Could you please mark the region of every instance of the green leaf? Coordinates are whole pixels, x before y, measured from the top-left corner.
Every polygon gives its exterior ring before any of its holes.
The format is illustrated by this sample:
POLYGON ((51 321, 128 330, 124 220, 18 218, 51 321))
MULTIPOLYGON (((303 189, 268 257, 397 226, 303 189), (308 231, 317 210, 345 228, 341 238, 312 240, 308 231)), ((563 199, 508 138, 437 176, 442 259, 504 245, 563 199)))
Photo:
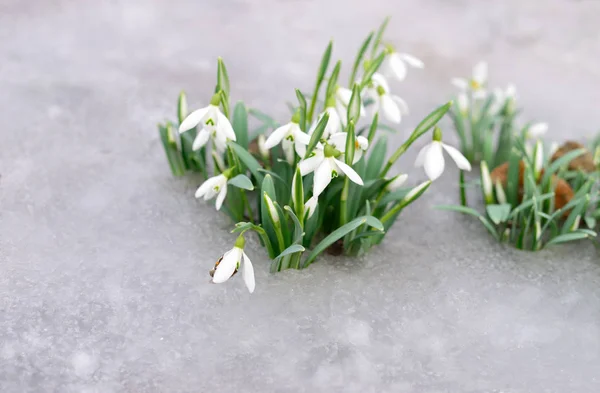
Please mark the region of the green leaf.
POLYGON ((571 151, 555 161, 545 170, 542 179, 542 185, 547 184, 550 180, 552 175, 556 173, 560 168, 566 165, 571 161, 576 158, 586 153, 586 149, 579 149, 571 151))
POLYGON ((578 231, 572 232, 558 235, 546 243, 546 246, 554 244, 556 244, 585 239, 590 237, 589 233, 584 232, 580 230, 578 231))
POLYGON ((345 154, 344 153, 345 159, 345 163, 350 166, 352 166, 355 154, 355 150, 356 146, 355 147, 356 140, 354 130, 355 126, 354 125, 354 121, 350 120, 347 127, 346 139, 345 154))
POLYGON ((296 94, 298 101, 300 105, 299 107, 300 111, 300 123, 299 123, 301 130, 306 131, 307 102, 306 99, 302 93, 299 89, 295 89, 296 94))
POLYGON ((379 173, 380 172, 384 162, 387 148, 387 138, 380 138, 375 145, 371 150, 369 154, 369 158, 367 162, 366 174, 366 178, 368 180, 377 178, 379 173))
POLYGON ((307 121, 309 124, 312 120, 317 101, 319 91, 327 70, 330 61, 332 50, 333 43, 334 42, 330 41, 322 57, 320 65, 318 70, 316 82, 309 108, 307 115, 307 121))
POLYGON ((220 90, 224 91, 228 97, 230 93, 230 84, 228 74, 223 60, 220 56, 218 59, 217 82, 217 87, 218 85, 217 91, 220 90))
POLYGON ((370 33, 367 37, 363 42, 358 52, 354 62, 352 70, 350 76, 348 86, 352 86, 356 81, 356 75, 361 64, 367 49, 374 35, 374 32, 370 32, 370 33))
MULTIPOLYGON (((243 174, 239 174, 228 181, 228 184, 243 189, 251 191, 255 188, 251 181, 247 176, 243 174)), ((237 200, 236 203, 238 202, 237 200)))
POLYGON ((486 210, 489 217, 496 225, 506 221, 509 218, 511 210, 511 204, 490 204, 486 206, 486 210))
POLYGON ((341 62, 339 59, 335 66, 327 83, 326 94, 325 96, 327 100, 327 98, 332 96, 335 92, 336 87, 338 86, 337 83, 338 78, 341 67, 341 62))
POLYGON ((484 216, 478 212, 474 209, 464 206, 440 205, 435 207, 436 209, 452 211, 458 212, 474 216, 478 218, 486 228, 493 236, 497 240, 499 240, 499 236, 497 231, 493 224, 484 216))
POLYGON ((314 248, 302 265, 302 268, 309 266, 316 258, 319 255, 335 242, 363 224, 366 224, 383 232, 383 224, 376 218, 372 216, 361 216, 335 230, 327 236, 314 248))
POLYGON ((282 258, 287 255, 293 254, 299 252, 304 252, 305 248, 301 245, 297 244, 293 244, 287 248, 280 254, 275 258, 276 260, 282 258))
POLYGON ((380 45, 385 31, 390 19, 388 15, 384 20, 377 31, 371 52, 371 56, 372 58, 380 45))
POLYGON ((302 226, 299 219, 298 218, 291 207, 287 205, 283 207, 288 213, 292 219, 294 223, 294 228, 293 243, 298 244, 302 244, 304 233, 302 226))
POLYGON ((510 153, 509 159, 509 163, 507 177, 507 187, 506 194, 508 201, 511 205, 516 206, 519 202, 518 194, 519 186, 520 158, 521 158, 519 153, 516 149, 512 149, 510 153))
POLYGON ((348 105, 347 116, 347 123, 353 122, 356 124, 359 118, 360 114, 361 107, 360 86, 355 83, 352 89, 352 94, 348 105))
POLYGON ((422 135, 428 131, 436 125, 443 117, 448 111, 452 105, 452 101, 451 101, 437 108, 425 117, 417 126, 411 135, 408 140, 411 143, 415 141, 422 135))
POLYGON ((369 62, 369 65, 362 78, 360 86, 363 88, 369 84, 373 75, 380 67, 384 60, 386 55, 385 52, 381 52, 372 62, 369 62))
POLYGON ((317 124, 311 138, 306 150, 306 154, 304 158, 308 158, 321 138, 326 127, 327 123, 329 119, 329 113, 324 113, 320 120, 317 124))
POLYGON ((378 120, 379 114, 380 113, 376 112, 373 117, 369 130, 368 136, 367 138, 370 146, 375 137, 376 132, 378 128, 378 120))
POLYGON ((234 151, 236 155, 243 164, 248 168, 259 184, 263 183, 263 176, 261 172, 260 173, 261 166, 255 158, 245 149, 239 145, 232 141, 228 141, 228 146, 234 151))
POLYGON ((186 117, 187 117, 188 113, 187 101, 185 92, 181 91, 178 98, 177 114, 178 116, 179 124, 181 124, 186 117))
POLYGON ((174 176, 183 176, 186 170, 183 158, 178 148, 175 132, 171 123, 167 123, 167 126, 159 125, 159 132, 161 139, 170 167, 171 171, 174 176))
POLYGON ((407 187, 405 188, 400 188, 391 192, 387 193, 380 201, 379 204, 383 206, 389 204, 387 203, 399 201, 405 198, 407 194, 411 191, 412 187, 407 187))
POLYGON ((232 125, 236 136, 236 143, 246 149, 248 148, 249 139, 248 134, 248 112, 246 107, 242 101, 238 101, 234 109, 232 125))
POLYGON ((514 219, 520 213, 526 209, 531 208, 533 205, 546 200, 554 197, 554 193, 547 193, 528 200, 524 200, 522 203, 512 210, 512 211, 509 218, 514 219))
POLYGON ((299 166, 297 166, 295 173, 292 180, 292 200, 294 209, 298 216, 304 218, 304 202, 305 204, 304 195, 303 180, 299 166))

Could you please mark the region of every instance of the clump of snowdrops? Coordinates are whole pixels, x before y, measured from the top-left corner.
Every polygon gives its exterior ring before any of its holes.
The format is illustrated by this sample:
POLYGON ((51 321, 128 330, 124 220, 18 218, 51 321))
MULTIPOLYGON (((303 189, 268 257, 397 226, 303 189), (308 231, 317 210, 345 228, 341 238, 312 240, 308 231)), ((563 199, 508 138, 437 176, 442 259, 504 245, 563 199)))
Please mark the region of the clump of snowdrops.
POLYGON ((169 122, 159 125, 160 134, 172 172, 179 177, 189 171, 200 172, 205 179, 194 196, 207 200, 215 199, 215 208, 224 212, 236 223, 233 230, 238 236, 232 249, 223 254, 210 273, 215 284, 225 282, 241 269, 243 279, 251 293, 255 289, 254 268, 244 249, 247 232, 255 232, 271 259, 271 272, 291 268, 300 269, 309 266, 322 252, 339 250, 349 255, 362 254, 381 242, 402 211, 418 199, 444 171, 444 149, 462 170, 471 170, 470 164, 457 149, 442 142, 442 132, 436 125, 452 106, 451 102, 440 106, 419 123, 402 145, 387 158, 387 139, 380 131, 391 132, 408 111, 406 102, 392 93, 391 83, 404 81, 409 68, 423 68, 423 63, 413 56, 398 52, 383 39, 387 19, 377 31, 371 32, 362 43, 352 64, 347 86, 341 80, 342 61, 332 62, 333 43, 329 43, 322 57, 312 92, 307 94, 296 88, 297 103, 290 105, 290 116, 280 121, 239 101, 231 109, 229 76, 222 58, 218 61, 216 85, 208 106, 188 113, 186 96, 182 93, 178 100, 178 125, 169 122), (406 188, 407 174, 401 172, 391 173, 394 163, 418 140, 432 130, 431 142, 421 149, 416 164, 424 167, 430 180, 406 188), (250 120, 260 123, 257 129, 249 131, 250 120))

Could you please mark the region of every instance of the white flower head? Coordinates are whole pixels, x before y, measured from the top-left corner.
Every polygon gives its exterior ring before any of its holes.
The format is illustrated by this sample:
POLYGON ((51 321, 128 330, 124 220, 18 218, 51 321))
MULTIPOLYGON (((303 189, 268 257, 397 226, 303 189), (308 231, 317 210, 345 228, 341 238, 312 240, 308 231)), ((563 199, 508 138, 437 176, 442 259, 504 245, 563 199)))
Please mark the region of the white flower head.
MULTIPOLYGON (((347 138, 347 132, 340 132, 330 136, 327 142, 329 144, 339 151, 344 155, 345 153, 347 138)), ((360 160, 364 153, 368 149, 369 145, 368 139, 363 136, 357 136, 355 139, 355 151, 352 164, 354 164, 360 160)), ((341 156, 340 158, 342 161, 343 159, 341 156)))
POLYGON ((270 149, 281 143, 286 159, 292 166, 294 162, 294 152, 302 158, 306 152, 306 147, 310 141, 310 136, 301 130, 299 124, 299 113, 295 113, 290 122, 276 129, 266 140, 264 146, 265 149, 270 149))
POLYGON ((445 163, 443 155, 443 149, 447 152, 456 164, 459 169, 469 171, 471 170, 471 166, 469 162, 460 151, 453 147, 446 144, 441 141, 441 130, 436 126, 434 133, 432 142, 423 147, 418 154, 415 163, 416 167, 424 167, 426 173, 430 180, 436 180, 443 172, 445 167, 445 163))
POLYGON ((312 156, 300 162, 299 167, 303 177, 314 171, 313 192, 313 197, 317 198, 331 182, 332 178, 337 177, 340 173, 345 175, 356 184, 362 185, 364 184, 360 176, 348 165, 344 162, 338 159, 342 153, 337 149, 327 143, 323 146, 317 145, 312 156))
POLYGON ((329 116, 324 131, 321 138, 327 139, 331 135, 338 133, 342 128, 342 124, 340 116, 335 108, 335 102, 333 98, 330 98, 328 103, 323 113, 320 114, 316 122, 314 122, 309 130, 308 134, 309 136, 313 134, 315 130, 317 125, 326 112, 329 116))
MULTIPOLYGON (((348 108, 352 95, 352 90, 343 87, 337 86, 335 93, 335 107, 338 113, 340 121, 344 125, 346 125, 347 119, 347 114, 348 108)), ((361 101, 360 116, 363 117, 367 114, 364 106, 361 101)))
POLYGON ((254 292, 255 286, 255 281, 253 265, 250 259, 244 251, 245 241, 243 235, 240 235, 236 241, 234 247, 223 255, 216 263, 214 267, 209 273, 212 278, 212 283, 223 283, 236 274, 240 267, 242 268, 242 277, 250 293, 254 292))
POLYGON ((486 93, 486 87, 488 76, 488 70, 487 63, 482 61, 476 64, 473 69, 473 73, 471 77, 467 79, 463 78, 453 78, 451 83, 463 91, 471 91, 474 98, 481 98, 485 97, 486 93))
POLYGON ((221 151, 225 150, 227 140, 236 141, 236 136, 229 120, 219 109, 220 97, 218 93, 213 96, 209 105, 205 107, 192 112, 183 120, 179 127, 179 132, 183 133, 199 125, 203 126, 197 134, 192 146, 192 150, 198 150, 207 144, 209 138, 212 138, 216 148, 221 151))
POLYGON ((388 54, 385 59, 384 66, 388 73, 394 77, 399 81, 403 81, 406 77, 407 71, 407 65, 416 68, 420 69, 424 68, 424 63, 419 59, 409 54, 396 52, 390 46, 387 49, 388 54))
POLYGON ((266 138, 264 134, 260 134, 257 138, 257 141, 258 151, 263 160, 268 160, 270 156, 270 154, 269 150, 266 146, 266 138))
POLYGON ((195 193, 195 197, 198 198, 204 197, 204 200, 208 200, 214 198, 216 195, 216 210, 220 210, 225 199, 227 194, 227 183, 231 172, 230 168, 223 173, 219 175, 212 177, 208 179, 199 187, 195 193))
POLYGON ((401 122, 402 114, 408 114, 408 107, 405 101, 398 96, 391 94, 388 83, 382 75, 376 72, 372 77, 372 86, 365 91, 366 97, 372 98, 374 102, 373 107, 373 113, 381 111, 384 118, 390 122, 398 124, 401 122))

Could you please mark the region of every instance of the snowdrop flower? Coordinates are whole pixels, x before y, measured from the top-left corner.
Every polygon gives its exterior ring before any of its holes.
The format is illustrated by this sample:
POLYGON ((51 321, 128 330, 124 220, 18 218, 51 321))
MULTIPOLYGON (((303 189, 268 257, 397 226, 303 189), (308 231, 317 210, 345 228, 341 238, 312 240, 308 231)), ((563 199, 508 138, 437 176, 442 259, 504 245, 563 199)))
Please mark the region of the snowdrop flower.
POLYGON ((337 159, 343 154, 340 151, 326 142, 323 148, 315 148, 314 155, 300 162, 299 165, 302 177, 314 171, 313 192, 313 197, 317 198, 331 182, 332 178, 337 177, 340 172, 347 175, 350 180, 357 184, 362 185, 364 184, 360 176, 348 165, 342 161, 337 159))
POLYGON ((250 293, 254 292, 255 286, 255 281, 253 265, 250 259, 244 251, 245 240, 242 234, 237 239, 233 248, 225 253, 216 263, 214 267, 209 273, 212 278, 212 283, 223 283, 236 274, 240 267, 242 267, 242 277, 250 293))
POLYGON ((270 149, 281 143, 286 159, 292 166, 294 162, 294 150, 300 157, 304 157, 306 150, 306 146, 310 141, 310 136, 301 130, 299 124, 299 113, 296 111, 290 122, 276 129, 267 139, 264 145, 265 149, 270 149))
POLYGON ((313 196, 304 204, 305 214, 307 215, 307 219, 308 219, 312 216, 316 209, 318 202, 318 197, 313 196))
POLYGON ((488 74, 488 70, 487 63, 483 62, 479 62, 479 63, 475 65, 473 69, 473 73, 470 79, 460 78, 452 78, 452 84, 464 91, 470 90, 472 93, 474 98, 482 98, 486 95, 485 88, 487 81, 488 74))
POLYGON ((408 113, 408 107, 405 101, 399 97, 390 93, 389 85, 383 76, 376 72, 372 77, 372 87, 366 90, 365 95, 373 99, 373 113, 381 111, 386 120, 398 124, 401 122, 401 116, 408 113))
MULTIPOLYGON (((352 90, 350 89, 338 86, 335 92, 335 106, 342 124, 346 126, 348 108, 351 98, 352 94, 352 90)), ((361 118, 366 115, 366 111, 361 101, 360 114, 361 118)))
POLYGON ((199 198, 204 197, 205 201, 213 198, 217 195, 216 202, 216 210, 220 210, 227 194, 227 183, 232 171, 230 168, 221 174, 210 178, 205 181, 197 190, 194 197, 199 198))
POLYGON ((547 132, 548 128, 548 124, 546 123, 541 122, 539 123, 535 123, 528 127, 527 131, 526 132, 526 138, 529 139, 537 139, 544 135, 547 132))
MULTIPOLYGON (((346 143, 347 139, 347 132, 340 132, 333 135, 331 135, 327 142, 328 143, 343 154, 345 154, 346 143)), ((368 139, 363 136, 357 136, 355 139, 355 151, 352 164, 358 162, 368 148, 369 144, 368 139)))
POLYGON ((309 130, 308 134, 309 136, 313 134, 315 130, 317 125, 326 112, 329 116, 329 117, 323 133, 321 138, 327 139, 331 135, 338 133, 342 128, 342 122, 340 116, 335 108, 335 100, 332 96, 331 98, 329 98, 325 108, 324 112, 320 114, 316 122, 315 121, 309 130))
POLYGON ((407 65, 411 66, 411 67, 420 69, 424 68, 423 62, 419 59, 411 55, 404 53, 400 53, 395 51, 390 46, 385 50, 389 53, 385 60, 384 65, 385 69, 387 69, 388 73, 395 77, 398 81, 402 81, 405 79, 407 72, 407 65))
POLYGON ((487 164, 485 161, 481 161, 480 165, 481 169, 481 178, 482 186, 484 197, 486 204, 491 204, 494 202, 493 193, 493 185, 489 169, 487 164))
POLYGON ((220 97, 218 93, 212 97, 210 104, 206 107, 194 111, 187 116, 179 126, 179 132, 183 133, 201 124, 202 128, 198 133, 192 145, 192 150, 198 150, 205 146, 211 136, 217 149, 225 150, 227 140, 235 141, 236 137, 231 124, 227 117, 220 111, 219 107, 220 97))
POLYGON ((415 161, 415 166, 419 167, 423 166, 427 175, 432 181, 437 179, 443 172, 445 167, 445 163, 443 155, 443 150, 445 150, 455 162, 459 169, 469 171, 471 170, 471 166, 469 162, 460 151, 453 147, 446 144, 441 141, 441 130, 437 127, 436 127, 433 134, 433 141, 421 149, 415 161))
POLYGON ((409 175, 405 174, 401 174, 396 176, 387 184, 386 189, 387 191, 391 192, 395 191, 401 187, 406 181, 409 175))
POLYGON ((263 135, 265 134, 261 134, 257 137, 257 141, 258 151, 263 160, 267 161, 268 159, 269 161, 270 154, 269 150, 266 146, 266 137, 263 135))
POLYGON ((469 111, 470 105, 469 99, 468 95, 464 92, 460 92, 457 97, 457 105, 461 115, 466 116, 467 112, 469 111))

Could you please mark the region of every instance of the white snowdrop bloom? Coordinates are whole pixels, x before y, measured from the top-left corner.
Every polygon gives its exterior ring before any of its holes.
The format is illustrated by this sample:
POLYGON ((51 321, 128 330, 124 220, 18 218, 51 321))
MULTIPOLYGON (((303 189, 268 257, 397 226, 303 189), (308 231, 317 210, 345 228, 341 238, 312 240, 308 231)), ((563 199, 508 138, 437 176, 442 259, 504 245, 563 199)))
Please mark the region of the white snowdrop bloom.
MULTIPOLYGON (((347 119, 347 113, 352 94, 352 90, 343 87, 337 86, 335 93, 335 107, 339 115, 340 121, 343 125, 346 125, 347 119)), ((360 116, 363 117, 367 114, 364 106, 361 101, 360 116)))
MULTIPOLYGON (((347 139, 347 132, 340 132, 330 136, 327 142, 329 144, 339 151, 343 154, 345 154, 345 151, 347 139)), ((355 151, 352 164, 358 162, 368 148, 369 144, 368 139, 363 136, 357 136, 355 139, 355 151)), ((339 158, 343 161, 342 157, 339 158)))
POLYGON ((469 79, 461 78, 452 78, 452 84, 464 91, 471 91, 474 98, 481 98, 485 97, 486 93, 485 89, 487 82, 488 74, 488 70, 487 63, 482 61, 478 63, 474 66, 472 75, 469 79))
POLYGON ((405 101, 398 96, 391 94, 386 80, 381 74, 375 73, 372 78, 372 87, 366 89, 365 94, 366 98, 371 98, 374 102, 372 106, 372 113, 381 112, 384 118, 389 121, 398 124, 401 122, 402 114, 408 114, 408 107, 405 101))
POLYGON ((409 175, 405 174, 401 174, 396 176, 387 184, 386 189, 390 192, 392 192, 398 190, 406 181, 409 175))
POLYGON ((216 147, 223 150, 227 140, 235 141, 236 137, 229 119, 220 111, 219 107, 220 97, 216 93, 211 100, 211 102, 208 106, 192 112, 183 120, 179 127, 179 132, 183 133, 199 125, 202 127, 195 139, 192 146, 193 150, 198 150, 205 145, 212 136, 216 147))
POLYGON ((286 159, 292 166, 294 162, 294 150, 302 159, 306 152, 306 147, 310 141, 310 136, 301 130, 299 124, 299 115, 295 114, 290 122, 276 129, 267 139, 263 148, 270 149, 281 143, 286 159))
POLYGON ((216 195, 216 210, 220 210, 225 199, 227 194, 227 186, 228 176, 226 171, 225 173, 212 177, 208 179, 199 187, 195 193, 195 197, 198 198, 204 197, 204 200, 208 200, 214 198, 216 195))
POLYGON ((266 146, 266 138, 264 134, 260 134, 257 138, 257 144, 259 153, 263 160, 268 160, 270 156, 270 154, 269 150, 266 146))
POLYGON ((330 105, 327 106, 324 112, 320 114, 316 122, 314 122, 309 130, 308 135, 311 136, 314 132, 318 123, 322 118, 326 112, 329 116, 325 129, 322 135, 322 138, 327 139, 329 136, 339 132, 342 128, 341 118, 335 108, 335 102, 329 102, 330 105))
POLYGON ((304 204, 305 214, 307 215, 307 219, 308 219, 312 216, 316 209, 318 202, 318 197, 313 196, 304 204))
POLYGON ((300 162, 299 167, 303 177, 314 171, 313 190, 313 197, 317 198, 326 188, 330 183, 333 178, 338 176, 340 172, 344 174, 355 183, 360 185, 364 184, 360 176, 348 165, 336 158, 341 156, 341 152, 332 146, 326 143, 323 148, 317 147, 314 151, 312 156, 300 162))
POLYGON ((481 161, 480 165, 481 171, 481 177, 483 193, 485 198, 485 203, 489 204, 493 203, 494 198, 493 197, 493 185, 489 169, 487 164, 485 161, 481 161))
POLYGON ((255 286, 255 281, 253 265, 249 257, 244 251, 245 241, 241 234, 236 241, 234 247, 223 255, 216 263, 214 267, 209 273, 212 278, 212 283, 223 283, 236 274, 240 267, 242 268, 242 277, 250 293, 254 292, 255 286))
POLYGON ((467 94, 464 92, 460 92, 457 97, 457 105, 460 112, 463 116, 466 115, 469 110, 470 106, 469 98, 467 94))
POLYGON ((390 49, 390 54, 386 58, 384 62, 384 66, 388 73, 395 77, 398 81, 402 81, 406 78, 407 70, 407 65, 411 66, 411 67, 420 69, 424 68, 424 63, 419 59, 409 54, 396 52, 390 49))
POLYGON ((548 125, 547 123, 539 122, 540 123, 535 123, 530 126, 527 130, 527 139, 537 139, 544 135, 547 131, 548 129, 548 125))
POLYGON ((469 162, 460 151, 453 147, 446 144, 441 141, 441 130, 436 127, 434 133, 432 142, 423 147, 418 154, 415 163, 416 167, 424 167, 426 173, 430 180, 436 180, 443 172, 445 167, 445 163, 443 155, 443 150, 445 150, 455 162, 459 169, 469 171, 471 170, 471 166, 469 162))

